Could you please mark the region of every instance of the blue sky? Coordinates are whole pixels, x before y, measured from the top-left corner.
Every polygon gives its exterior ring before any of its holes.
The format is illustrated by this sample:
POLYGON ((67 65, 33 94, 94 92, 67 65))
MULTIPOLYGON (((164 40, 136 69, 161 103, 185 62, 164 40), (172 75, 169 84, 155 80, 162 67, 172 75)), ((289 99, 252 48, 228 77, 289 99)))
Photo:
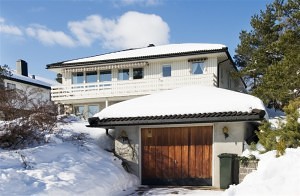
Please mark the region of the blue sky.
POLYGON ((271 0, 0 0, 0 65, 7 64, 11 69, 15 69, 15 60, 22 59, 28 62, 30 73, 52 79, 57 75, 53 72, 45 69, 47 64, 110 52, 122 49, 147 46, 150 42, 158 45, 172 43, 218 43, 227 45, 232 56, 239 41, 239 33, 244 29, 249 31, 251 15, 258 14, 261 9, 265 9, 266 4, 271 3, 271 0))

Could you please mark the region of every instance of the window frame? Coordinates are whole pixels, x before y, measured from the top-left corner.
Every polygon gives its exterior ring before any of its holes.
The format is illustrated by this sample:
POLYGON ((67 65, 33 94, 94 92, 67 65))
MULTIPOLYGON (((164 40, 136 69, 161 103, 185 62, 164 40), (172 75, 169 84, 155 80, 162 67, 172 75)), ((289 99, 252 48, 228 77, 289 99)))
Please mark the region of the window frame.
POLYGON ((168 64, 167 65, 163 65, 162 68, 162 77, 171 77, 172 75, 172 66, 168 64), (169 73, 165 74, 164 70, 167 68, 171 69, 169 71, 169 73))
POLYGON ((84 76, 85 76, 84 72, 73 72, 72 75, 72 84, 82 84, 86 81, 84 81, 84 76), (78 78, 82 78, 82 82, 78 82, 78 78), (75 80, 74 79, 76 76, 76 82, 74 82, 75 80), (81 75, 79 77, 79 74, 83 74, 81 75))
POLYGON ((123 81, 121 80, 129 80, 130 78, 130 69, 119 69, 118 72, 118 80, 123 81), (128 70, 128 78, 126 78, 124 79, 124 73, 127 73, 123 71, 125 70, 128 70), (122 78, 121 79, 120 74, 122 74, 122 78))
POLYGON ((98 80, 98 75, 97 71, 89 71, 85 72, 85 82, 88 83, 96 83, 98 80), (95 81, 89 81, 89 76, 95 76, 95 81), (95 73, 95 75, 90 75, 90 73, 95 73))
POLYGON ((16 90, 16 84, 15 83, 11 83, 7 82, 6 84, 6 88, 9 90, 16 90))
POLYGON ((138 79, 143 79, 144 77, 144 68, 142 67, 137 67, 139 68, 135 68, 131 69, 133 70, 133 75, 132 76, 133 80, 138 79), (135 73, 138 73, 138 70, 141 70, 140 74, 141 73, 143 74, 140 75, 135 75, 135 73))
POLYGON ((194 75, 199 75, 204 74, 205 63, 203 62, 192 62, 191 65, 191 74, 194 75), (200 66, 201 73, 199 73, 197 72, 196 74, 197 68, 194 68, 195 63, 196 64, 200 66))
POLYGON ((108 82, 112 81, 112 70, 100 70, 99 75, 99 82, 108 82), (109 73, 108 72, 110 73, 109 76, 110 74, 110 79, 109 77, 110 80, 105 80, 107 79, 103 80, 101 76, 103 72, 104 74, 105 72, 109 73))

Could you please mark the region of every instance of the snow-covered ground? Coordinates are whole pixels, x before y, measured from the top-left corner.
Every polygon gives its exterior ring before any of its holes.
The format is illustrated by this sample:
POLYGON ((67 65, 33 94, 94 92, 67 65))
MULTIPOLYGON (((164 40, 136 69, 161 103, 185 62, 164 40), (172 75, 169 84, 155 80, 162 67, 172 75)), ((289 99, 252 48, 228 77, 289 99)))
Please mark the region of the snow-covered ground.
MULTIPOLYGON (((49 142, 43 145, 22 150, 0 150, 0 195, 106 195, 131 195, 137 189, 139 181, 137 177, 126 172, 118 159, 104 149, 110 148, 111 143, 109 138, 105 134, 105 130, 96 128, 88 128, 84 126, 88 123, 83 121, 74 120, 64 124, 60 124, 58 128, 59 134, 49 136, 49 142)), ((224 195, 228 196, 249 195, 300 195, 300 148, 296 149, 287 149, 286 155, 275 159, 275 152, 269 152, 258 157, 261 159, 258 166, 258 170, 248 175, 241 184, 231 186, 227 191, 209 190, 190 190, 182 188, 156 188, 145 191, 143 195, 200 195, 217 196, 224 195)))
POLYGON ((137 185, 138 181, 137 177, 126 172, 123 168, 120 161, 110 153, 103 149, 110 145, 103 129, 87 128, 85 126, 88 122, 74 121, 63 125, 59 125, 59 130, 60 134, 56 136, 49 136, 49 143, 37 147, 29 148, 22 150, 0 150, 0 195, 120 195, 127 189, 137 185))

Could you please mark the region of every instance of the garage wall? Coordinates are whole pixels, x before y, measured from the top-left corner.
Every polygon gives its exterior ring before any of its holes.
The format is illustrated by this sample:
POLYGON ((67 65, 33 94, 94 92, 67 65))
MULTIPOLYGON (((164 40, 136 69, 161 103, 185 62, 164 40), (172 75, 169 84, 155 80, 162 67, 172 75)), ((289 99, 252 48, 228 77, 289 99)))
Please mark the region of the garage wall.
POLYGON ((139 169, 138 165, 139 157, 139 129, 136 125, 136 127, 132 126, 128 126, 124 127, 119 127, 115 129, 114 135, 116 139, 115 142, 115 151, 117 154, 125 159, 130 168, 129 167, 130 172, 136 175, 137 176, 139 176, 139 169))
POLYGON ((218 155, 224 153, 231 153, 239 155, 241 155, 243 151, 243 144, 245 132, 247 131, 247 127, 245 123, 241 122, 233 122, 231 123, 215 123, 214 126, 213 139, 214 137, 213 148, 213 179, 212 186, 216 187, 220 187, 220 163, 218 155), (223 127, 225 127, 225 125, 228 129, 228 136, 225 140, 225 136, 223 132, 223 127))
MULTIPOLYGON (((222 153, 233 153, 239 155, 241 155, 243 151, 243 146, 245 134, 251 127, 247 126, 247 124, 242 122, 234 122, 230 123, 213 123, 213 151, 212 160, 213 164, 212 169, 212 187, 220 187, 220 177, 219 173, 220 163, 218 155, 222 153), (229 131, 226 140, 223 131, 223 127, 227 127, 229 131)), ((125 158, 131 169, 131 172, 137 176, 140 176, 139 167, 138 162, 139 164, 140 156, 139 158, 140 150, 139 148, 140 144, 140 136, 139 129, 145 127, 132 126, 118 127, 115 131, 114 135, 116 139, 115 143, 116 153, 125 158), (125 140, 121 139, 124 135, 124 131, 129 139, 130 144, 125 140)), ((195 124, 195 126, 200 126, 206 124, 195 124)), ((152 127, 163 127, 161 126, 149 126, 152 127)), ((168 126, 162 126, 165 127, 170 127, 168 126)))

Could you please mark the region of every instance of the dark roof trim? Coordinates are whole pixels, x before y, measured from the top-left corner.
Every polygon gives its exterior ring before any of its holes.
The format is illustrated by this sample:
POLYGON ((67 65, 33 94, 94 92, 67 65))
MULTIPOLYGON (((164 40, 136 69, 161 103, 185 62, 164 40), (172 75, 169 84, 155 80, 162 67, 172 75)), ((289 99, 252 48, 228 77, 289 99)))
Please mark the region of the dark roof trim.
POLYGON ((49 86, 47 86, 40 84, 28 81, 15 78, 6 76, 4 76, 5 79, 18 82, 34 86, 47 89, 50 90, 51 90, 51 87, 49 86))
POLYGON ((148 125, 152 125, 175 124, 184 124, 201 123, 224 122, 250 121, 259 121, 263 120, 265 115, 265 111, 263 110, 254 109, 252 112, 239 112, 235 111, 231 112, 225 112, 203 113, 193 114, 173 115, 155 116, 137 117, 109 118, 100 120, 98 117, 93 117, 88 119, 89 127, 93 127, 112 128, 120 126, 148 125))
POLYGON ((77 66, 90 65, 101 64, 118 63, 131 61, 146 60, 162 58, 178 57, 182 56, 186 56, 204 54, 215 53, 224 52, 228 53, 228 49, 229 48, 225 47, 221 49, 207 50, 202 50, 186 52, 176 53, 163 54, 135 57, 124 58, 114 59, 103 60, 95 61, 83 62, 77 63, 73 63, 63 64, 67 61, 59 62, 55 63, 46 65, 46 68, 49 69, 53 68, 70 67, 77 66))

